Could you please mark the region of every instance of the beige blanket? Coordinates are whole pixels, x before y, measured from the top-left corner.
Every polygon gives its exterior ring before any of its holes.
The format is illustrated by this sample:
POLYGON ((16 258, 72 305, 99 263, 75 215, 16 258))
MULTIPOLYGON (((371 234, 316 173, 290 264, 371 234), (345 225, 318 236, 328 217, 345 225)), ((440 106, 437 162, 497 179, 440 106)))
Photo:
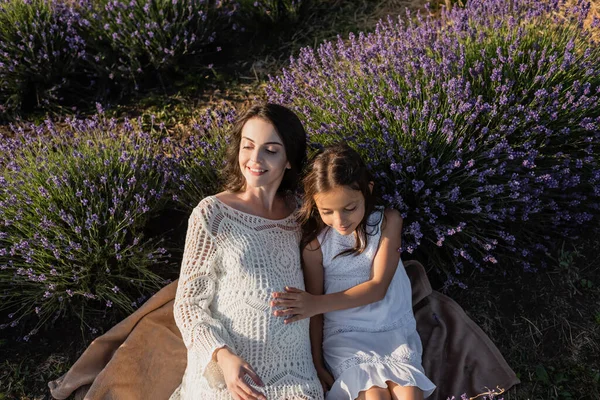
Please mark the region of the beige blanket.
MULTIPOLYGON (((49 383, 51 394, 56 399, 65 399, 74 393, 76 399, 124 399, 128 400, 167 399, 180 383, 186 366, 186 350, 173 318, 173 303, 176 292, 177 282, 173 282, 154 295, 141 307, 106 333, 94 340, 68 372, 56 380, 49 383)), ((464 393, 472 397, 498 387, 505 390, 520 382, 495 346, 484 333, 464 312, 460 306, 448 297, 432 290, 423 266, 415 261, 407 261, 405 266, 412 284, 414 309, 418 331, 424 344, 423 366, 427 375, 438 387, 429 399, 443 400, 453 395, 458 398, 464 393)))

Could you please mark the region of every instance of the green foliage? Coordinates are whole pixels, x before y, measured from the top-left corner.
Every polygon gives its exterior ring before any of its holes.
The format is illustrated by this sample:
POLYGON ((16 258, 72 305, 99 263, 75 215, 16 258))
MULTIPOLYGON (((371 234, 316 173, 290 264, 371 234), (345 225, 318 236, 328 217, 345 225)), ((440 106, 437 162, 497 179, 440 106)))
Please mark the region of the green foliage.
POLYGON ((0 116, 27 111, 42 107, 48 109, 55 107, 71 84, 70 78, 76 71, 85 57, 86 40, 79 33, 80 27, 87 23, 74 8, 59 1, 37 0, 26 1, 20 0, 0 1, 0 116))
POLYGON ((92 9, 95 16, 88 33, 94 57, 90 59, 91 67, 95 68, 99 77, 119 85, 119 92, 124 93, 128 90, 137 90, 144 86, 153 86, 146 81, 142 86, 139 80, 144 78, 161 80, 181 67, 184 57, 194 55, 200 58, 207 45, 215 40, 215 29, 227 23, 222 11, 216 8, 213 1, 177 0, 102 0, 93 3, 92 9))
POLYGON ((0 311, 9 316, 1 327, 17 326, 22 320, 34 328, 25 338, 52 319, 76 316, 88 324, 91 315, 114 309, 116 313, 130 313, 143 298, 163 286, 165 282, 157 273, 169 257, 157 238, 144 236, 151 217, 163 210, 167 202, 166 192, 171 173, 157 143, 146 134, 135 129, 131 121, 120 127, 113 122, 97 118, 89 121, 70 121, 68 126, 57 130, 50 122, 41 127, 28 127, 34 132, 17 131, 14 139, 4 138, 3 156, 0 160, 2 171, 0 175, 0 311))
POLYGON ((260 28, 262 24, 279 25, 296 22, 298 19, 302 10, 308 7, 311 0, 238 0, 241 8, 241 17, 242 23, 245 28, 251 27, 260 28))
POLYGON ((15 350, 15 343, 0 343, 0 353, 10 355, 0 361, 0 400, 29 399, 44 399, 48 390, 48 382, 66 373, 72 363, 64 352, 57 349, 56 343, 47 343, 37 346, 29 343, 26 349, 15 350), (54 354, 50 355, 44 353, 45 345, 51 345, 54 354))
POLYGON ((571 366, 566 365, 556 366, 547 366, 540 364, 535 366, 534 381, 540 385, 544 389, 546 393, 545 399, 567 400, 571 399, 580 398, 574 391, 574 382, 583 381, 590 385, 589 389, 591 394, 595 388, 596 392, 600 387, 599 372, 592 367, 583 365, 571 366))
POLYGON ((165 92, 183 78, 193 76, 194 84, 204 80, 213 63, 223 58, 222 47, 251 47, 254 33, 271 34, 270 29, 288 29, 299 20, 301 12, 306 8, 308 0, 226 1, 204 0, 78 0, 0 0, 0 118, 12 118, 35 111, 56 111, 93 104, 97 100, 118 99, 150 89, 160 88, 165 92))
POLYGON ((220 174, 225 164, 226 150, 228 145, 227 138, 228 134, 232 128, 236 113, 234 108, 222 107, 214 110, 208 109, 201 118, 200 122, 193 125, 191 134, 183 143, 176 145, 174 152, 175 154, 176 175, 179 186, 174 198, 178 205, 187 211, 191 211, 202 198, 218 192, 223 182, 220 174))

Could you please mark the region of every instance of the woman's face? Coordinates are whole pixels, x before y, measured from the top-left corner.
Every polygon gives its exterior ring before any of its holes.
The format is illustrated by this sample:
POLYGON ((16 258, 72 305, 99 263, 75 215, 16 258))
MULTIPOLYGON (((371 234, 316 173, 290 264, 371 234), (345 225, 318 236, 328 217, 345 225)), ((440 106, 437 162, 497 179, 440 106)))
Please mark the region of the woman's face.
POLYGON ((260 118, 251 118, 244 125, 242 129, 241 136, 240 150, 238 155, 239 165, 248 187, 271 187, 278 188, 283 178, 286 168, 290 168, 290 164, 287 159, 284 145, 275 128, 271 123, 260 118))

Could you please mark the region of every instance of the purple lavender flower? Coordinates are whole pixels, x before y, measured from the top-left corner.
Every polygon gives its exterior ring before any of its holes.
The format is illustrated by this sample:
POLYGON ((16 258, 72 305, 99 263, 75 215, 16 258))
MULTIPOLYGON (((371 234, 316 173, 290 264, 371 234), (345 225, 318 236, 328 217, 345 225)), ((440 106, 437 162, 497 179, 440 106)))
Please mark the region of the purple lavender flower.
POLYGON ((149 294, 162 286, 162 280, 149 267, 169 262, 170 257, 154 237, 145 237, 146 225, 152 216, 166 206, 170 196, 170 181, 178 178, 171 159, 164 156, 165 149, 158 146, 148 133, 116 124, 100 115, 88 120, 67 120, 64 127, 56 128, 49 120, 40 126, 28 125, 26 133, 22 126, 14 126, 16 135, 1 138, 2 148, 0 159, 2 182, 0 186, 0 310, 15 315, 15 320, 38 313, 39 321, 46 321, 67 303, 72 310, 98 310, 107 308, 128 312, 132 311, 130 304, 141 292, 149 294), (105 305, 106 298, 112 299, 112 307, 105 305), (125 152, 127 156, 124 163, 119 160, 125 152), (146 254, 153 254, 152 260, 146 259, 146 254), (136 279, 129 285, 129 277, 136 279))
MULTIPOLYGON (((559 2, 472 0, 463 8, 455 7, 441 18, 421 17, 410 23, 390 18, 380 22, 372 34, 350 35, 347 41, 326 42, 315 50, 304 48, 278 76, 272 77, 266 91, 270 101, 289 105, 302 117, 315 147, 340 140, 354 144, 363 156, 382 187, 383 197, 389 205, 398 208, 406 220, 402 251, 422 251, 446 263, 437 267, 452 276, 468 266, 479 269, 484 264, 501 266, 518 251, 527 269, 547 257, 537 242, 549 249, 561 240, 573 237, 596 224, 600 215, 600 179, 595 160, 600 159, 600 131, 597 114, 600 109, 600 51, 578 21, 586 7, 573 9, 566 20, 558 21, 551 16, 559 12, 559 2), (566 35, 567 28, 578 35, 566 35)), ((448 280, 449 284, 460 285, 458 280, 448 280)))

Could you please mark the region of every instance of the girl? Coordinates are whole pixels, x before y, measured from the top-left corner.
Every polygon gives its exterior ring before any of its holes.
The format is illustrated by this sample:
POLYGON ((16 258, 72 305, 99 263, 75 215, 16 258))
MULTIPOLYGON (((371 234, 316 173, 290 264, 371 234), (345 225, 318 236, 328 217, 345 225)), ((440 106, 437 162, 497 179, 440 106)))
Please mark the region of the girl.
POLYGON ((304 180, 305 195, 300 217, 303 225, 302 255, 307 292, 288 286, 285 291, 274 293, 271 305, 276 308, 274 315, 286 318, 286 324, 312 317, 310 324, 313 358, 319 376, 325 387, 331 385, 326 398, 334 400, 351 399, 422 399, 430 394, 436 387, 425 375, 421 364, 422 347, 411 305, 411 285, 399 256, 402 222, 400 214, 395 210, 376 206, 370 174, 357 152, 346 145, 336 145, 326 148, 314 160, 304 180), (324 365, 329 368, 335 379, 334 383, 324 365))
POLYGON ((293 196, 305 158, 306 134, 300 121, 295 114, 283 106, 268 104, 253 106, 238 120, 233 130, 226 173, 228 178, 226 191, 203 199, 192 212, 189 222, 181 270, 174 306, 174 316, 187 348, 187 367, 181 384, 170 399, 235 400, 323 399, 323 392, 312 361, 308 322, 292 326, 272 316, 267 302, 272 292, 283 289, 285 283, 303 284, 299 246, 301 237, 301 228, 295 217, 296 202, 293 196))

